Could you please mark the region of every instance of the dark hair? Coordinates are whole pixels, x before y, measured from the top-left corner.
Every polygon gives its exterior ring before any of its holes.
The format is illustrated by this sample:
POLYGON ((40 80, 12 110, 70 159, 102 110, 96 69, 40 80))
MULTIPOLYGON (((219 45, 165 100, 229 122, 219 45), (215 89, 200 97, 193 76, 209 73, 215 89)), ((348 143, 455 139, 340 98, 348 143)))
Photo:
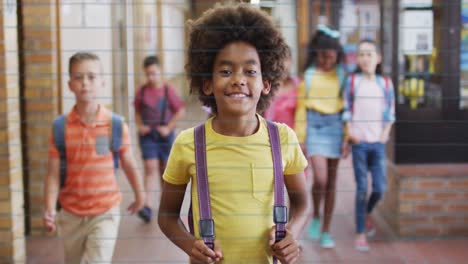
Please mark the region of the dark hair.
POLYGON ((258 53, 260 61, 263 80, 271 83, 271 89, 268 95, 262 94, 257 105, 257 111, 260 112, 267 108, 273 95, 277 90, 281 79, 284 74, 284 61, 287 56, 287 45, 281 34, 270 17, 267 13, 259 9, 246 4, 221 5, 217 4, 215 7, 205 11, 201 17, 194 21, 188 21, 190 29, 187 64, 185 66, 186 71, 190 80, 190 93, 194 94, 198 93, 199 100, 206 106, 210 107, 214 113, 217 113, 217 107, 213 96, 206 96, 203 92, 203 82, 212 79, 213 64, 216 56, 219 51, 227 45, 234 42, 245 42, 255 47, 258 53))
MULTIPOLYGON (((376 42, 374 40, 368 39, 364 39, 359 42, 358 46, 358 48, 361 44, 366 43, 374 45, 376 50, 379 55, 380 53, 380 49, 376 42)), ((383 73, 382 67, 381 63, 378 63, 375 72, 375 74, 382 75, 383 73)), ((362 71, 362 69, 357 64, 355 71, 353 72, 357 73, 361 73, 362 71)))
POLYGON ((144 68, 146 68, 152 65, 156 65, 158 66, 160 65, 159 58, 157 56, 153 55, 149 56, 147 56, 144 60, 143 64, 144 68))
POLYGON ((78 52, 71 56, 69 60, 69 64, 68 71, 69 69, 69 74, 71 74, 72 66, 83 61, 87 61, 87 60, 100 62, 100 59, 96 54, 88 52, 78 52))
POLYGON ((323 31, 317 30, 314 36, 312 36, 307 48, 307 57, 304 66, 304 71, 309 67, 316 64, 317 60, 317 51, 328 50, 332 49, 337 52, 337 64, 343 64, 345 58, 342 46, 339 41, 338 37, 332 37, 328 35, 323 31))

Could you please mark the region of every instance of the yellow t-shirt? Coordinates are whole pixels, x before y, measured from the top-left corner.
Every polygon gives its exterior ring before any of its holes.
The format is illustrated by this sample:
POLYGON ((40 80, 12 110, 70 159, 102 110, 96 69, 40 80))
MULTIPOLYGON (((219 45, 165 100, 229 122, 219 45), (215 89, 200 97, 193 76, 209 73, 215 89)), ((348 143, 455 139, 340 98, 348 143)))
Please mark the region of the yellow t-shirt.
MULTIPOLYGON (((272 262, 271 254, 268 244, 269 231, 274 224, 272 215, 273 203, 273 166, 268 133, 265 120, 257 115, 261 123, 259 130, 252 135, 244 137, 234 137, 218 134, 212 128, 212 118, 205 123, 206 135, 206 148, 211 208, 215 226, 216 239, 219 240, 224 257, 223 264, 230 263, 267 263, 272 262)), ((171 184, 186 184, 192 181, 192 203, 195 234, 199 238, 198 224, 199 216, 194 153, 194 128, 180 132, 174 143, 163 178, 171 184)), ((295 134, 290 128, 283 124, 277 124, 280 137, 284 172, 285 176, 299 173, 307 166, 307 162, 301 151, 295 134)))
POLYGON ((294 130, 296 131, 298 138, 301 143, 305 141, 307 113, 307 109, 311 109, 323 114, 335 114, 339 112, 343 109, 343 102, 340 94, 340 84, 336 70, 328 72, 316 72, 311 79, 311 83, 306 96, 306 87, 305 82, 301 82, 298 88, 298 97, 295 116, 295 126, 294 130))

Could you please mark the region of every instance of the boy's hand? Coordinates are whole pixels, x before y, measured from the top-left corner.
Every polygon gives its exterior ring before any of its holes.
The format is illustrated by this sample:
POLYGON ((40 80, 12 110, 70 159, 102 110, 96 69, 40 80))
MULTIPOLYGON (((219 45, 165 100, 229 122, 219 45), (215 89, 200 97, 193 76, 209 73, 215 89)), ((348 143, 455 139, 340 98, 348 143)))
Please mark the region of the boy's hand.
POLYGON ((302 249, 298 241, 293 237, 292 233, 286 230, 286 234, 285 238, 280 241, 275 243, 275 228, 274 226, 270 232, 269 240, 269 244, 272 251, 273 256, 277 258, 282 264, 291 264, 297 262, 300 255, 302 249))
POLYGON ((193 244, 190 256, 191 262, 192 263, 214 263, 219 261, 222 260, 223 256, 220 246, 217 240, 214 240, 214 250, 212 250, 206 245, 205 244, 203 240, 196 240, 193 244))
POLYGON ((143 125, 139 127, 139 134, 143 136, 147 134, 151 131, 151 128, 149 126, 143 125))
POLYGON ((46 211, 43 216, 43 220, 44 226, 49 233, 53 232, 56 230, 56 226, 55 219, 56 213, 51 211, 46 211))
POLYGON ((136 194, 136 198, 134 202, 128 207, 127 211, 132 215, 136 213, 144 207, 145 201, 145 196, 143 192, 139 192, 136 194))
POLYGON ((158 126, 156 129, 162 137, 167 137, 169 135, 171 131, 168 126, 158 126))

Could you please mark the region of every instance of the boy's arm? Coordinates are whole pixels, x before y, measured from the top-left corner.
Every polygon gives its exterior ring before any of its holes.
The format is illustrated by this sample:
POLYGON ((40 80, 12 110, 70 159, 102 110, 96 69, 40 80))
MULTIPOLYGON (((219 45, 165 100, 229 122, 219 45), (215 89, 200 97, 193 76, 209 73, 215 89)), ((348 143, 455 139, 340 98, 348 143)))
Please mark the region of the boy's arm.
POLYGON ((311 207, 309 192, 306 187, 306 184, 304 172, 301 172, 296 174, 290 175, 285 175, 285 184, 288 192, 288 196, 290 200, 290 219, 287 225, 287 229, 292 233, 295 239, 297 240, 308 220, 308 216, 310 215, 311 207))
POLYGON ((214 241, 214 251, 212 250, 204 244, 203 240, 198 240, 188 231, 180 217, 180 212, 184 197, 187 184, 175 185, 164 181, 160 205, 158 215, 158 223, 162 231, 169 239, 189 256, 192 262, 201 263, 213 263, 221 260, 223 256, 219 244, 217 240, 214 241))
POLYGON ((174 115, 170 121, 167 125, 168 129, 171 131, 175 129, 177 123, 185 114, 185 107, 181 107, 174 115))
POLYGON ((138 212, 144 205, 145 196, 144 195, 144 190, 141 179, 138 174, 136 168, 135 161, 133 157, 132 151, 129 149, 120 154, 121 165, 124 172, 133 190, 135 197, 135 202, 133 202, 127 210, 132 214, 138 212))
POLYGON ((187 184, 175 185, 164 181, 158 216, 158 223, 163 233, 176 245, 189 255, 190 255, 193 244, 196 240, 196 239, 186 228, 180 217, 180 211, 184 198, 187 184))
POLYGON ((272 251, 274 257, 278 258, 281 263, 289 264, 290 263, 296 263, 302 250, 298 239, 302 230, 306 224, 311 207, 310 202, 309 193, 306 188, 304 171, 299 173, 285 176, 285 182, 288 192, 290 200, 290 220, 286 227, 286 236, 282 240, 275 243, 275 228, 274 226, 270 232, 270 244, 272 251))
POLYGON ((145 126, 139 113, 135 108, 135 113, 134 115, 138 130, 141 132, 145 130, 145 126))
POLYGON ((150 128, 144 124, 144 123, 141 117, 140 111, 142 102, 141 97, 141 89, 145 89, 144 88, 140 88, 135 94, 134 105, 135 112, 134 114, 135 122, 137 126, 138 132, 143 135, 147 134, 150 130, 150 128))
POLYGON ((60 181, 59 177, 60 163, 60 159, 56 158, 49 158, 48 165, 48 171, 45 179, 44 188, 45 213, 44 215, 55 216, 56 212, 56 207, 58 196, 60 189, 60 181))
POLYGON ((55 223, 55 219, 57 202, 60 190, 60 155, 58 150, 55 145, 53 137, 53 133, 52 132, 49 138, 48 161, 48 167, 44 182, 44 213, 43 217, 44 225, 49 232, 53 232, 56 228, 55 223))

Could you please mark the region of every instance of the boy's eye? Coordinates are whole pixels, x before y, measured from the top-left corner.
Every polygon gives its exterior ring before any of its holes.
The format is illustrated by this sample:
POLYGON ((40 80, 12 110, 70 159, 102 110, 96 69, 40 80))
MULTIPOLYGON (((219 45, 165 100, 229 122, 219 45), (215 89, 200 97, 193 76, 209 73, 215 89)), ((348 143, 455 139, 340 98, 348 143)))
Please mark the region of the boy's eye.
POLYGON ((219 73, 223 76, 227 76, 232 73, 230 72, 232 71, 226 70, 220 70, 219 73))
POLYGON ((257 74, 257 71, 255 70, 248 70, 246 71, 248 75, 252 75, 253 76, 257 74))
POLYGON ((79 74, 77 74, 73 76, 73 79, 76 80, 82 80, 83 79, 83 75, 79 74))

